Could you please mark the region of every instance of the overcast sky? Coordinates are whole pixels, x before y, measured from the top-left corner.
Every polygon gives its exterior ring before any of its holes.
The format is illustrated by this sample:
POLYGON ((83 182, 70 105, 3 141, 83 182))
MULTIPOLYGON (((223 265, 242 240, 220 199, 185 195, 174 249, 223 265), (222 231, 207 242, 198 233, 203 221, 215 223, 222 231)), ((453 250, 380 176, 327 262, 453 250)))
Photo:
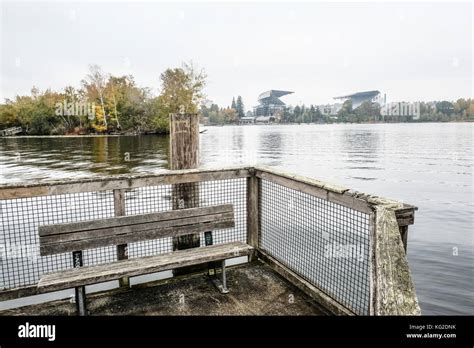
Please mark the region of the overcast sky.
POLYGON ((378 89, 390 100, 452 100, 473 95, 472 78, 473 50, 473 11, 471 3, 293 3, 150 3, 124 2, 32 3, 2 2, 1 29, 1 98, 11 98, 18 94, 28 94, 33 84, 42 90, 48 88, 59 90, 68 85, 79 86, 91 63, 99 64, 105 71, 115 75, 132 74, 138 85, 151 87, 155 93, 159 92, 159 76, 166 68, 179 66, 182 61, 191 61, 205 69, 209 77, 206 93, 210 99, 222 106, 229 105, 233 96, 242 95, 246 107, 256 106, 258 94, 269 89, 292 90, 295 94, 282 98, 288 103, 322 104, 335 102, 332 97, 353 92, 378 89))

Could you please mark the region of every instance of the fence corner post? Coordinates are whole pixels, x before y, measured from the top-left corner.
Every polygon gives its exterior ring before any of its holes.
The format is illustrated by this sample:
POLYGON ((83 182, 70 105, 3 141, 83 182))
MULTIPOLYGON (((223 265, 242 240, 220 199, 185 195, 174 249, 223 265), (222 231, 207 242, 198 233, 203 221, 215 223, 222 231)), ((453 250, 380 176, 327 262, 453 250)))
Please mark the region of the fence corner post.
MULTIPOLYGON (((251 171, 251 176, 247 178, 247 243, 256 249, 258 248, 259 244, 259 209, 260 181, 255 174, 255 170, 253 168, 251 171)), ((251 261, 252 257, 248 260, 251 261)))

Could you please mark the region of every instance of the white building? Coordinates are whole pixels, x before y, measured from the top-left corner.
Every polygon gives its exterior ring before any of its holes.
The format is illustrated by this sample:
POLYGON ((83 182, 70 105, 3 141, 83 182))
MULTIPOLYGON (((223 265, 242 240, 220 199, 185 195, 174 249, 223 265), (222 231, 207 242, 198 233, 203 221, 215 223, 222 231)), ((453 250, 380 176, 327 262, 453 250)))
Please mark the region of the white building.
POLYGON ((255 122, 259 124, 266 124, 270 123, 274 121, 274 117, 270 116, 259 116, 255 118, 255 122))
POLYGON ((251 124, 255 123, 255 117, 251 116, 245 116, 240 119, 240 124, 251 124))
POLYGON ((342 107, 342 104, 340 103, 335 103, 337 104, 333 104, 319 105, 315 107, 322 113, 320 114, 322 114, 326 116, 333 116, 337 115, 337 114, 342 107))

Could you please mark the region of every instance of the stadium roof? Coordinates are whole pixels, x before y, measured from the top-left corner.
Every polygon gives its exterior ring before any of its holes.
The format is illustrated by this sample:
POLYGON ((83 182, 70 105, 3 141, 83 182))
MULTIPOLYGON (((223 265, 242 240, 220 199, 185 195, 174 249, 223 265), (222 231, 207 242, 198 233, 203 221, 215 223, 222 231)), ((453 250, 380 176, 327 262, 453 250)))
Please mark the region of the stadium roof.
POLYGON ((277 98, 284 96, 285 95, 291 94, 294 92, 290 91, 274 90, 270 90, 260 94, 258 97, 258 101, 262 104, 270 104, 281 105, 285 105, 282 101, 277 98))
POLYGON ((274 97, 277 98, 282 97, 282 96, 294 93, 295 92, 290 91, 274 90, 271 90, 264 92, 259 95, 258 100, 274 97))
POLYGON ((336 97, 334 97, 334 99, 338 99, 355 98, 372 98, 381 93, 377 90, 372 90, 374 91, 370 91, 360 92, 348 95, 336 97))

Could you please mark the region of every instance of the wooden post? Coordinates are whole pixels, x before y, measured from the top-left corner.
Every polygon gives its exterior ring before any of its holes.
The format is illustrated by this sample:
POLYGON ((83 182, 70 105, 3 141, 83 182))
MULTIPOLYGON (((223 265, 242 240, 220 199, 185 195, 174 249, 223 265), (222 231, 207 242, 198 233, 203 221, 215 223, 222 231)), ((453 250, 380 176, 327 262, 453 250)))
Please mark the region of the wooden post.
MULTIPOLYGON (((114 201, 114 210, 115 216, 125 216, 125 194, 124 189, 113 189, 114 201)), ((121 245, 117 245, 117 259, 119 260, 128 259, 128 244, 123 244, 121 245)), ((129 277, 124 277, 119 279, 119 283, 120 287, 124 287, 129 288, 129 277)))
POLYGON ((403 244, 405 252, 406 254, 407 250, 408 230, 408 226, 414 224, 414 219, 415 211, 417 208, 413 206, 409 206, 409 207, 397 209, 395 212, 396 217, 399 228, 399 230, 403 244))
MULTIPOLYGON (((259 189, 260 179, 255 176, 255 173, 252 173, 253 175, 247 179, 247 243, 255 248, 258 248, 259 240, 259 189)), ((252 254, 249 258, 250 262, 252 259, 252 254)))
MULTIPOLYGON (((171 170, 194 169, 199 166, 199 118, 198 114, 170 114, 170 157, 169 162, 171 170)), ((172 188, 172 209, 181 209, 197 207, 199 204, 199 182, 193 183, 175 184, 172 188)), ((200 246, 200 238, 199 234, 192 234, 175 237, 173 237, 173 250, 180 250, 192 248, 200 246)), ((173 270, 173 274, 177 275, 195 272, 204 268, 194 266, 173 270)))
POLYGON ((199 119, 198 114, 170 114, 170 170, 193 169, 199 167, 199 119))
POLYGON ((399 229, 405 252, 405 253, 407 252, 407 248, 408 232, 408 226, 399 226, 399 229))
POLYGON ((372 297, 373 315, 419 315, 421 314, 411 274, 400 233, 399 226, 394 210, 390 206, 376 205, 375 237, 373 243, 372 286, 373 299, 372 297))

